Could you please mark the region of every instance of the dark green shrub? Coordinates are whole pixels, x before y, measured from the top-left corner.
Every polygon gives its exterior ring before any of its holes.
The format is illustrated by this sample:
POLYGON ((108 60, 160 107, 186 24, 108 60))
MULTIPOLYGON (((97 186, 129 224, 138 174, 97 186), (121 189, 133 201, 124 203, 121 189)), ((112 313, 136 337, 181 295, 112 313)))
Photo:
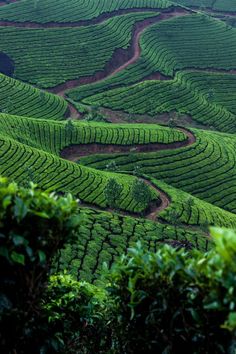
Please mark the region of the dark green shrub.
POLYGON ((60 198, 38 190, 31 184, 30 189, 20 188, 14 183, 8 183, 6 179, 0 178, 0 281, 1 285, 0 292, 0 341, 1 353, 42 353, 43 342, 56 346, 56 340, 48 338, 47 318, 40 305, 41 299, 47 285, 48 274, 53 258, 58 250, 63 246, 66 240, 73 236, 76 226, 80 221, 78 217, 73 215, 77 207, 77 202, 73 200, 71 196, 60 198))
POLYGON ((132 196, 134 200, 136 203, 140 203, 144 207, 142 208, 147 209, 148 206, 152 199, 152 194, 150 189, 147 183, 145 183, 145 181, 141 179, 136 179, 131 187, 132 192, 132 196))
POLYGON ((145 253, 139 243, 136 249, 131 249, 128 255, 123 257, 113 268, 112 272, 108 277, 110 284, 108 289, 112 303, 111 307, 112 311, 113 349, 112 353, 210 353, 235 353, 235 344, 234 339, 236 324, 236 234, 230 231, 212 230, 217 248, 204 256, 201 252, 193 252, 191 255, 184 250, 176 250, 165 244, 157 253, 145 253))
POLYGON ((117 205, 119 200, 121 196, 122 190, 122 185, 119 184, 114 178, 110 178, 107 183, 104 189, 104 193, 106 200, 108 206, 115 208, 117 208, 117 205))
POLYGON ((58 340, 61 345, 61 352, 86 354, 97 353, 105 353, 105 349, 109 342, 106 334, 107 332, 105 317, 106 313, 106 309, 105 305, 106 297, 105 291, 97 287, 85 282, 79 282, 75 280, 68 274, 58 274, 50 277, 50 282, 44 300, 44 309, 46 310, 50 325, 50 330, 56 335, 58 340))

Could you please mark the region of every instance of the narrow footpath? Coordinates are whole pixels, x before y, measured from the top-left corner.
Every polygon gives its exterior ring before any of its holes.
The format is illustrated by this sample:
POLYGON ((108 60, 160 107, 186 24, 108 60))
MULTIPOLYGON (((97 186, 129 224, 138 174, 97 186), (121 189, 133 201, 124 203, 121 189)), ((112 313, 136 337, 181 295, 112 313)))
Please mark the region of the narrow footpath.
MULTIPOLYGON (((135 24, 134 26, 131 43, 127 49, 119 49, 115 50, 111 59, 105 66, 104 70, 98 72, 92 76, 82 77, 78 79, 69 80, 48 90, 54 94, 58 94, 64 97, 67 90, 72 89, 79 86, 87 84, 100 82, 115 75, 125 69, 129 66, 134 63, 140 58, 141 54, 140 38, 147 28, 159 22, 167 20, 173 18, 188 15, 190 14, 187 10, 180 8, 176 8, 171 12, 163 12, 153 17, 146 19, 135 24)), ((157 78, 165 80, 170 79, 159 73, 157 78)))
MULTIPOLYGON (((156 143, 131 145, 125 146, 121 145, 103 144, 98 144, 94 143, 90 144, 84 144, 76 145, 64 148, 61 152, 60 157, 73 162, 77 160, 81 157, 87 156, 100 153, 98 154, 125 152, 125 151, 131 153, 152 152, 162 150, 181 148, 192 145, 196 142, 196 138, 192 132, 186 128, 178 127, 177 129, 184 133, 187 138, 185 141, 168 144, 158 144, 156 143), (130 150, 132 146, 132 152, 130 150)), ((149 180, 142 177, 141 179, 150 187, 158 193, 160 203, 154 202, 150 203, 150 206, 147 213, 142 216, 153 221, 156 221, 160 212, 164 210, 169 206, 171 201, 168 195, 163 191, 158 188, 151 182, 149 180)), ((137 218, 137 214, 133 213, 125 212, 121 212, 122 215, 129 215, 137 218)), ((103 210, 111 212, 114 210, 107 208, 103 210)), ((95 207, 90 205, 90 207, 95 207)), ((86 206, 86 202, 84 205, 86 206)))

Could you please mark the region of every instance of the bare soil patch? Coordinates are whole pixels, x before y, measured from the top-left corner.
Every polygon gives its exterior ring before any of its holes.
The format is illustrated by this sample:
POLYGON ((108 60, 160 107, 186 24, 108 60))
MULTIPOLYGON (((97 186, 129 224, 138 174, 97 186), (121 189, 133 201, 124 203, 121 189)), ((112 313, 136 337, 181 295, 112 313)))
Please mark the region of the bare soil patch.
POLYGON ((186 135, 187 139, 181 142, 176 142, 168 144, 158 143, 141 144, 131 145, 124 145, 102 144, 97 143, 83 144, 73 145, 66 147, 61 151, 60 156, 65 159, 72 161, 75 161, 82 157, 88 156, 92 154, 102 154, 125 153, 141 153, 154 152, 162 150, 168 150, 186 147, 195 143, 196 139, 193 133, 189 130, 185 128, 179 128, 177 129, 181 131, 186 135))
MULTIPOLYGON (((88 84, 98 82, 110 77, 123 70, 138 60, 140 56, 141 52, 141 48, 139 42, 141 36, 146 29, 150 26, 161 21, 166 20, 171 18, 186 15, 190 13, 188 11, 181 8, 176 8, 170 12, 170 10, 153 17, 136 23, 133 29, 131 42, 130 46, 126 49, 119 48, 115 50, 111 59, 105 66, 103 70, 96 73, 92 76, 82 77, 78 79, 69 80, 66 82, 48 90, 56 94, 64 93, 68 90, 79 86, 88 84)), ((159 78, 161 75, 159 72, 159 78)))

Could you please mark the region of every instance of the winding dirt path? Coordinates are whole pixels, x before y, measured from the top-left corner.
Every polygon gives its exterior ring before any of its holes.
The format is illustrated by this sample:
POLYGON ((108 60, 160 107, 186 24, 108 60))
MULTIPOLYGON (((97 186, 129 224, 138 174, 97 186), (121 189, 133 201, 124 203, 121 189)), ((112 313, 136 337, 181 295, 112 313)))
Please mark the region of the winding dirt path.
POLYGON ((214 9, 211 7, 207 7, 201 10, 200 11, 200 7, 194 6, 189 6, 189 8, 193 10, 195 12, 202 11, 200 12, 206 13, 214 17, 214 15, 223 16, 235 17, 236 15, 236 11, 225 11, 214 9))
POLYGON ((146 184, 158 193, 159 197, 159 198, 161 202, 159 206, 154 203, 151 204, 150 208, 146 214, 145 217, 150 220, 155 221, 157 220, 158 216, 159 213, 169 207, 171 201, 169 196, 150 181, 149 180, 142 177, 141 179, 143 180, 145 184, 146 184))
MULTIPOLYGON (((67 21, 65 22, 44 22, 46 23, 27 21, 20 21, 0 20, 0 26, 10 27, 34 29, 43 29, 48 28, 46 29, 57 28, 79 28, 79 27, 95 25, 103 23, 107 20, 115 17, 133 13, 144 13, 149 12, 155 13, 155 12, 159 13, 164 11, 165 12, 169 12, 175 7, 173 6, 167 9, 151 8, 132 8, 116 10, 107 13, 103 13, 96 17, 89 20, 82 20, 71 22, 67 21)), ((13 0, 14 2, 18 0, 13 0)))
POLYGON ((189 130, 185 128, 176 128, 182 132, 186 135, 186 140, 180 142, 168 143, 170 144, 158 143, 141 144, 131 145, 118 145, 106 144, 94 143, 86 144, 72 145, 63 149, 60 154, 61 157, 70 161, 75 161, 79 160, 79 158, 87 156, 93 154, 102 154, 125 153, 145 153, 156 152, 162 150, 168 150, 181 148, 186 147, 195 143, 196 139, 193 133, 189 130))
MULTIPOLYGON (((146 29, 150 26, 161 21, 189 14, 191 10, 189 11, 180 7, 173 6, 167 9, 137 8, 120 10, 102 14, 95 19, 83 21, 59 23, 54 22, 46 23, 24 22, 0 21, 0 26, 22 27, 25 28, 49 28, 72 27, 86 26, 100 23, 112 17, 135 12, 158 12, 158 15, 138 22, 134 25, 132 33, 130 46, 126 49, 119 48, 115 50, 111 59, 105 66, 103 70, 96 73, 94 76, 82 77, 78 79, 73 79, 46 90, 52 93, 59 95, 67 101, 66 92, 68 90, 83 85, 102 81, 118 73, 137 61, 141 54, 140 38, 146 29)), ((81 115, 75 107, 68 100, 68 114, 71 119, 80 119, 81 115)), ((146 78, 148 80, 154 79, 159 80, 167 80, 171 78, 165 76, 160 73, 155 73, 146 78)), ((18 0, 12 0, 13 2, 18 0)))
MULTIPOLYGON (((60 156, 65 159, 75 162, 77 160, 81 157, 88 156, 92 154, 119 153, 127 152, 131 153, 152 152, 162 150, 181 148, 192 145, 196 142, 196 138, 192 132, 186 128, 178 127, 177 129, 185 134, 187 138, 185 141, 168 144, 162 144, 154 143, 146 144, 130 145, 122 146, 124 145, 100 144, 93 143, 91 144, 87 144, 73 145, 69 147, 64 148, 61 152, 60 156)), ((165 209, 170 205, 171 201, 169 196, 163 191, 156 186, 150 181, 143 177, 141 179, 150 187, 157 192, 159 196, 160 203, 158 205, 156 201, 151 203, 147 212, 144 217, 153 221, 157 219, 159 213, 165 209)), ((138 216, 135 213, 123 212, 122 215, 130 215, 136 217, 138 216)), ((111 212, 114 210, 108 209, 104 209, 111 212)))
MULTIPOLYGON (((103 70, 98 72, 92 76, 83 77, 76 79, 69 80, 48 90, 55 94, 65 95, 66 91, 82 85, 98 82, 102 81, 108 78, 113 76, 138 60, 141 54, 140 38, 146 29, 152 25, 162 21, 181 16, 187 15, 191 12, 181 8, 174 8, 173 12, 167 11, 163 12, 156 16, 137 22, 134 26, 131 43, 127 49, 116 49, 113 54, 112 58, 110 60, 105 66, 103 70)), ((162 79, 170 79, 164 76, 159 73, 159 78, 162 79)))
POLYGON ((157 221, 158 215, 161 211, 165 210, 170 205, 171 201, 170 197, 163 191, 160 189, 150 181, 147 179, 143 177, 139 177, 142 181, 150 187, 157 192, 159 198, 155 201, 151 202, 147 210, 143 213, 142 217, 137 214, 138 213, 119 210, 115 210, 110 207, 103 207, 97 206, 93 204, 84 202, 81 202, 80 206, 91 208, 100 211, 102 210, 107 212, 119 214, 123 216, 130 216, 136 218, 144 218, 153 221, 157 221))

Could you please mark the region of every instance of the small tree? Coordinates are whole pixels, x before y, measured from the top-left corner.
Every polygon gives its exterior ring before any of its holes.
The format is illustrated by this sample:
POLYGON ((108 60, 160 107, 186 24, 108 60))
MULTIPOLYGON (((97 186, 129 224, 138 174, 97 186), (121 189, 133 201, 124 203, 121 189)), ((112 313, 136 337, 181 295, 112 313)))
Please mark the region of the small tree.
POLYGON ((186 204, 189 210, 191 210, 194 205, 194 198, 190 196, 186 199, 186 204))
POLYGON ((114 178, 110 178, 104 190, 104 193, 106 200, 107 203, 110 207, 117 208, 118 202, 120 198, 123 189, 122 185, 117 182, 114 178))
POLYGON ((106 165, 106 170, 109 171, 117 171, 118 169, 118 168, 115 161, 113 160, 106 165))
POLYGON ((44 91, 40 90, 39 95, 40 100, 44 102, 46 97, 46 93, 44 91))
POLYGON ((150 189, 147 183, 140 179, 135 179, 135 180, 132 186, 132 196, 136 202, 137 203, 141 203, 144 207, 144 209, 146 209, 150 202, 152 198, 151 190, 150 189))

